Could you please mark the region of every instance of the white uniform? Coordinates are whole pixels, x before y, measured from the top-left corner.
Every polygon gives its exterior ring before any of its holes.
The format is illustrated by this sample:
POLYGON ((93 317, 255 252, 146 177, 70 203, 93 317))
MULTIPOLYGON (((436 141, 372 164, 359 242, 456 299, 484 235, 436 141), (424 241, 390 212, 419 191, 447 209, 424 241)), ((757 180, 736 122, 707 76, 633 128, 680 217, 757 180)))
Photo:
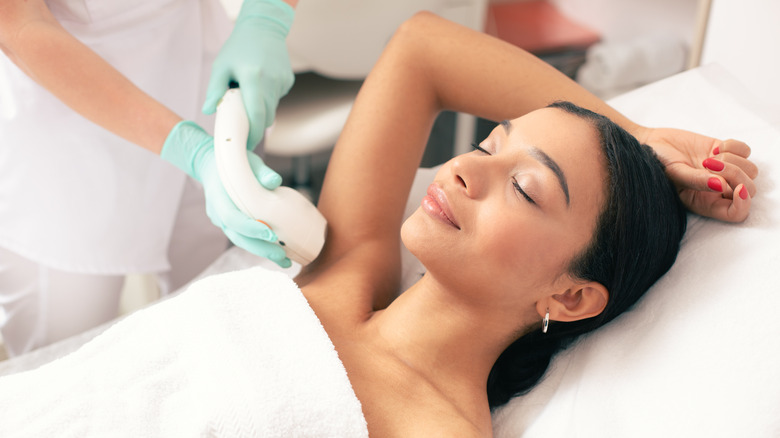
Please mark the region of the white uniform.
MULTIPOLYGON (((155 155, 120 138, 79 116, 20 71, 12 62, 0 53, 0 307, 0 320, 7 349, 14 355, 69 335, 115 316, 123 276, 128 273, 167 272, 181 264, 191 271, 171 282, 174 288, 226 249, 227 239, 206 219, 201 187, 155 155), (99 297, 94 294, 110 294, 113 298, 99 297), (176 247, 177 241, 190 247, 176 247), (177 260, 176 251, 186 260, 177 260)), ((131 80, 137 86, 187 120, 196 120, 207 130, 213 122, 200 114, 212 60, 229 34, 231 24, 217 0, 49 0, 48 5, 63 26, 131 80)))

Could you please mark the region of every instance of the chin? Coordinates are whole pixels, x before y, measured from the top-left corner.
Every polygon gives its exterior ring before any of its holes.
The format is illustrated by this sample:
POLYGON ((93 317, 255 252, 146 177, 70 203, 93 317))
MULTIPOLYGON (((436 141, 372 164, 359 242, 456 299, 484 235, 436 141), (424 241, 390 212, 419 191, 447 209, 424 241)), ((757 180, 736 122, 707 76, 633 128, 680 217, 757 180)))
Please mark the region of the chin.
POLYGON ((419 242, 424 239, 424 234, 421 230, 420 216, 422 213, 419 208, 402 223, 400 233, 401 241, 406 248, 416 257, 419 259, 418 248, 419 242))
POLYGON ((452 260, 447 259, 454 255, 453 248, 453 243, 451 237, 437 231, 436 224, 432 224, 423 211, 419 208, 403 222, 401 229, 401 241, 408 251, 422 263, 426 270, 438 271, 437 266, 453 268, 454 264, 452 260))

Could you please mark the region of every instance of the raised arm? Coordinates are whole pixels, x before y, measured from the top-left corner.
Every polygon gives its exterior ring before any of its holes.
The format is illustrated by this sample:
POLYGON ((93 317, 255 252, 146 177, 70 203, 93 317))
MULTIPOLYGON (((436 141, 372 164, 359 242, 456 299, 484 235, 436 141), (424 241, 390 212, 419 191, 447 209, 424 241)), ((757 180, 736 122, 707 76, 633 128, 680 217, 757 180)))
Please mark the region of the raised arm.
POLYGON ((752 197, 757 193, 753 179, 758 175, 758 169, 748 158, 751 152, 747 144, 737 140, 722 140, 683 130, 663 128, 648 128, 633 122, 567 77, 532 55, 509 44, 446 23, 428 16, 416 29, 425 29, 419 38, 425 38, 428 31, 438 48, 427 54, 432 74, 441 79, 437 84, 436 96, 440 96, 444 108, 470 113, 496 121, 513 118, 557 100, 567 100, 608 117, 632 134, 641 142, 652 147, 666 167, 667 176, 674 182, 686 207, 698 214, 730 222, 740 222, 747 218, 752 197))
MULTIPOLYGON (((515 118, 557 100, 566 100, 608 116, 642 141, 685 149, 691 143, 671 133, 660 142, 658 132, 636 124, 567 77, 534 56, 512 45, 427 13, 419 13, 400 27, 364 83, 330 161, 319 205, 329 223, 328 241, 321 257, 300 279, 305 284, 307 276, 344 259, 355 257, 373 277, 370 282, 392 286, 400 268, 398 239, 405 202, 435 117, 442 110, 462 111, 495 121, 515 118)), ((743 166, 731 176, 716 175, 734 188, 743 183, 751 197, 755 190, 748 167, 753 165, 746 160, 749 149, 741 150, 743 166)), ((703 150, 705 158, 719 141, 688 132, 699 140, 696 147, 703 150)), ((699 152, 689 155, 684 164, 706 175, 709 171, 698 160, 699 152)), ((705 178, 695 181, 683 175, 692 190, 711 191, 705 178)), ((742 202, 738 216, 746 217, 748 205, 742 202)), ((374 307, 384 299, 374 297, 374 307)))
POLYGON ((562 98, 609 116, 633 133, 642 129, 564 75, 534 56, 512 45, 427 13, 420 13, 403 25, 397 32, 363 86, 331 160, 320 204, 332 224, 332 251, 338 252, 379 236, 396 239, 406 197, 435 116, 442 110, 462 111, 495 121, 515 118, 562 98), (355 208, 364 205, 372 208, 355 208))
POLYGON ((515 118, 559 99, 565 99, 608 115, 634 133, 641 128, 547 64, 517 47, 427 13, 420 13, 401 26, 386 48, 361 90, 331 159, 319 205, 330 224, 328 246, 324 258, 333 259, 367 242, 383 241, 387 248, 396 247, 405 202, 435 116, 444 109, 466 112, 491 120, 499 120, 515 118))
POLYGON ((376 277, 369 280, 375 284, 391 284, 398 272, 400 226, 407 196, 435 117, 441 110, 456 110, 495 120, 515 118, 560 99, 566 99, 608 115, 633 132, 640 128, 546 63, 512 45, 427 13, 420 13, 402 25, 391 40, 361 89, 349 118, 331 158, 319 205, 329 222, 328 241, 320 259, 309 271, 313 273, 346 257, 355 257, 376 277))

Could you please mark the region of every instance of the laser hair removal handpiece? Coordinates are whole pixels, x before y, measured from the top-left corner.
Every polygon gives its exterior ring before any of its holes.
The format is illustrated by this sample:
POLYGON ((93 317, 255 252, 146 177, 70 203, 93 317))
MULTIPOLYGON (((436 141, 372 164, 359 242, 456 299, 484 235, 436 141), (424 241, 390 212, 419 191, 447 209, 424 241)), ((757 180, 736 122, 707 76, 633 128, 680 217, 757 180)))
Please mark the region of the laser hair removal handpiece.
POLYGON ((304 266, 316 258, 324 244, 327 225, 325 218, 309 200, 300 193, 288 187, 281 186, 273 190, 267 190, 258 182, 249 164, 246 147, 249 125, 239 88, 230 88, 217 106, 214 137, 216 162, 219 175, 225 189, 238 208, 247 215, 269 226, 278 236, 278 244, 284 248, 288 257, 304 266))

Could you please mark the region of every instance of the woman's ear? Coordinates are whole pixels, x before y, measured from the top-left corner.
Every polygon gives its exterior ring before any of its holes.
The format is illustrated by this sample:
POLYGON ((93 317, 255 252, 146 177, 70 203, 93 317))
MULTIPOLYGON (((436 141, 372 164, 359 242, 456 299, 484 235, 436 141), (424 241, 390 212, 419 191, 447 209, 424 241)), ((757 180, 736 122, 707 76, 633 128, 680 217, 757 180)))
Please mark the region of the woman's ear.
POLYGON ((609 294, 606 287, 596 282, 588 282, 586 283, 574 284, 562 294, 555 294, 539 302, 536 308, 541 312, 541 316, 549 310, 550 316, 550 320, 554 321, 569 322, 590 318, 599 315, 607 305, 609 294))

